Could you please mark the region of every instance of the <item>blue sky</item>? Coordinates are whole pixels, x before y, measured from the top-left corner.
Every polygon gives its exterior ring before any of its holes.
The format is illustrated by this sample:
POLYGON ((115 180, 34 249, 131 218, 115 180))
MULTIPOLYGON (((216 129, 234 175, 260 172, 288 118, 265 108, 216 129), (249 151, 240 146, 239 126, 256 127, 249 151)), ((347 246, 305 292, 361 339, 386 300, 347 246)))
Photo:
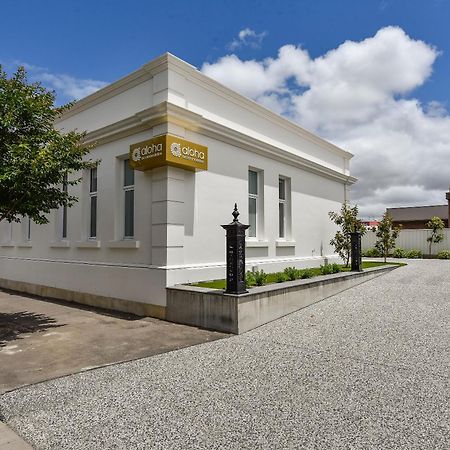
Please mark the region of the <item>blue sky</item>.
MULTIPOLYGON (((450 142, 450 121, 448 117, 450 66, 450 0, 397 0, 233 1, 119 1, 113 0, 79 1, 30 0, 26 2, 2 0, 0 63, 10 71, 19 63, 26 64, 32 76, 57 91, 60 102, 82 96, 129 73, 160 54, 169 51, 225 83, 229 70, 237 70, 235 79, 230 86, 354 153, 353 168, 360 180, 352 194, 366 216, 377 216, 387 206, 444 203, 443 192, 449 188, 450 176, 433 169, 450 164, 444 150, 450 142), (353 105, 353 99, 340 94, 332 106, 313 94, 320 86, 317 64, 323 59, 329 68, 342 63, 345 57, 357 77, 362 64, 390 64, 400 72, 407 66, 407 73, 399 73, 399 83, 392 79, 387 88, 382 82, 395 74, 380 71, 380 88, 373 89, 373 81, 361 85, 362 99, 353 105), (302 65, 300 49, 308 55, 304 63, 309 72, 292 70, 281 81, 266 77, 260 81, 269 84, 264 92, 249 91, 245 85, 245 75, 256 69, 268 74, 271 69, 267 58, 287 62, 280 55, 280 49, 288 45, 302 65), (312 109, 319 102, 325 108, 367 111, 365 123, 355 120, 351 113, 345 121, 325 113, 328 123, 304 112, 307 104, 312 109), (341 44, 352 40, 365 53, 376 52, 367 62, 341 44), (385 131, 381 115, 386 117, 397 111, 390 122, 399 125, 395 130, 391 124, 382 143, 375 138, 385 131), (391 42, 400 42, 397 51, 390 53, 391 42), (377 123, 376 137, 368 127, 377 123), (398 159, 391 156, 400 149, 403 153, 398 159), (386 162, 378 167, 372 164, 378 159, 386 162), (422 159, 433 162, 423 169, 422 159), (311 99, 300 96, 309 89, 311 99), (408 166, 406 171, 404 160, 417 162, 408 166), (433 138, 430 150, 428 142, 437 133, 441 139, 433 138), (407 79, 409 72, 417 77, 412 81, 407 79), (329 52, 336 52, 336 58, 328 58, 329 52), (243 63, 254 60, 254 68, 243 63), (368 103, 367 96, 378 98, 368 103), (222 59, 234 54, 234 59, 222 59), (403 140, 406 132, 408 144, 403 140)), ((347 71, 342 82, 348 83, 347 71)))

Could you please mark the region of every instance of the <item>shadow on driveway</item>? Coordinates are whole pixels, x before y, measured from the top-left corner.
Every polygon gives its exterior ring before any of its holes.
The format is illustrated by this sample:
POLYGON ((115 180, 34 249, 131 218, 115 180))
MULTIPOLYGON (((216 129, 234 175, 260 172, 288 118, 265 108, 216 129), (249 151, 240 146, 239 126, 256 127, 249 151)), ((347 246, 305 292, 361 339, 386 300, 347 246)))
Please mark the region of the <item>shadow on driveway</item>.
POLYGON ((66 324, 57 324, 55 319, 43 314, 36 314, 32 312, 24 311, 8 313, 0 313, 0 347, 5 347, 7 343, 18 339, 22 339, 21 335, 45 331, 49 329, 63 326, 66 324))

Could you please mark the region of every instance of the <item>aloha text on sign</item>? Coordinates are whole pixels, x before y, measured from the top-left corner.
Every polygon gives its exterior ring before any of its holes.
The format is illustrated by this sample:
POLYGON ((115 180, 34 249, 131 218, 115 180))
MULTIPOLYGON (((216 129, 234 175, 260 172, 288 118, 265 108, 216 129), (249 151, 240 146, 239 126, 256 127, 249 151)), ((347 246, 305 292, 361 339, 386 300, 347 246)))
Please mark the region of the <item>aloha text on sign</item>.
POLYGON ((208 166, 208 147, 188 141, 172 135, 166 134, 167 135, 158 136, 152 139, 134 144, 130 146, 130 164, 134 169, 143 171, 167 165, 170 165, 183 168, 190 170, 207 170, 208 166))

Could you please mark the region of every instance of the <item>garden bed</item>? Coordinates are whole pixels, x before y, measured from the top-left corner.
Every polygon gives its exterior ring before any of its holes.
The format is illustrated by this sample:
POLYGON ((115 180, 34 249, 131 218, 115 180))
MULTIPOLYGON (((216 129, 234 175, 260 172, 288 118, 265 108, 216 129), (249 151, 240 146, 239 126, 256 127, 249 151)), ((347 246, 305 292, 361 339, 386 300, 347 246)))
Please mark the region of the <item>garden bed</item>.
POLYGON ((227 294, 218 286, 218 279, 213 287, 202 287, 190 285, 179 285, 167 288, 166 320, 221 331, 237 334, 243 333, 291 313, 395 269, 401 265, 395 264, 381 264, 376 261, 376 265, 361 272, 342 272, 329 275, 320 275, 312 278, 271 284, 252 288, 248 293, 237 295, 227 294))
MULTIPOLYGON (((297 279, 306 279, 333 273, 348 272, 352 269, 343 265, 337 265, 333 264, 333 265, 304 269, 299 269, 298 271, 299 275, 297 279), (336 266, 340 268, 336 271, 336 266)), ((226 288, 226 279, 219 279, 217 280, 213 280, 203 281, 187 284, 191 286, 213 289, 220 289, 222 290, 226 288)), ((261 285, 267 285, 289 281, 294 281, 294 279, 282 279, 279 275, 286 272, 278 272, 276 273, 268 273, 266 281, 261 285)), ((363 270, 384 265, 394 265, 397 263, 387 263, 375 261, 363 261, 362 266, 363 270)), ((256 282, 253 286, 247 283, 247 288, 251 289, 256 286, 256 282)), ((397 265, 403 265, 401 262, 397 265)))

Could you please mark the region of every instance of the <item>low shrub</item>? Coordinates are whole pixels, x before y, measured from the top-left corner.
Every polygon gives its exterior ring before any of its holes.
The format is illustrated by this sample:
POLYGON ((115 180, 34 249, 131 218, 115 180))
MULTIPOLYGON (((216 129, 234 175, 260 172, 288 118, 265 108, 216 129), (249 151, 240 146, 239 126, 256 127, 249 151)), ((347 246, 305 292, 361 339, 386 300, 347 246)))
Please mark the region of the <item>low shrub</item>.
POLYGON ((275 279, 277 283, 279 283, 284 282, 289 280, 288 276, 283 272, 277 272, 275 275, 275 279))
POLYGON ((248 271, 247 270, 245 279, 246 283, 246 286, 249 287, 256 285, 256 279, 253 271, 248 271))
POLYGON ((258 286, 263 286, 266 282, 267 278, 267 274, 262 270, 258 270, 254 272, 254 275, 257 287, 258 286))
POLYGON ((397 258, 405 258, 407 254, 407 253, 404 249, 400 248, 397 248, 393 251, 392 256, 392 257, 397 258))
POLYGON ((332 265, 333 269, 333 273, 338 273, 342 271, 342 269, 341 265, 337 264, 338 263, 333 263, 332 265))
POLYGON ((450 251, 448 250, 444 250, 446 251, 442 251, 438 253, 437 257, 440 259, 450 259, 450 251))
POLYGON ((301 270, 301 274, 300 277, 301 279, 305 279, 312 278, 314 275, 314 271, 311 269, 307 269, 309 268, 301 270))
POLYGON ((287 267, 284 269, 284 273, 287 277, 289 281, 292 281, 300 278, 301 276, 301 271, 298 269, 294 267, 287 267))
POLYGON ((327 264, 323 266, 320 267, 320 270, 323 275, 331 274, 340 272, 341 271, 341 267, 338 264, 334 263, 332 264, 327 264))
POLYGON ((330 264, 327 264, 323 266, 320 266, 320 270, 321 274, 325 275, 333 273, 332 268, 330 264))
POLYGON ((423 255, 421 251, 417 249, 412 249, 406 252, 406 257, 412 259, 417 259, 422 258, 423 255))
POLYGON ((380 257, 382 256, 380 252, 377 248, 370 248, 363 252, 363 256, 368 257, 380 257))

